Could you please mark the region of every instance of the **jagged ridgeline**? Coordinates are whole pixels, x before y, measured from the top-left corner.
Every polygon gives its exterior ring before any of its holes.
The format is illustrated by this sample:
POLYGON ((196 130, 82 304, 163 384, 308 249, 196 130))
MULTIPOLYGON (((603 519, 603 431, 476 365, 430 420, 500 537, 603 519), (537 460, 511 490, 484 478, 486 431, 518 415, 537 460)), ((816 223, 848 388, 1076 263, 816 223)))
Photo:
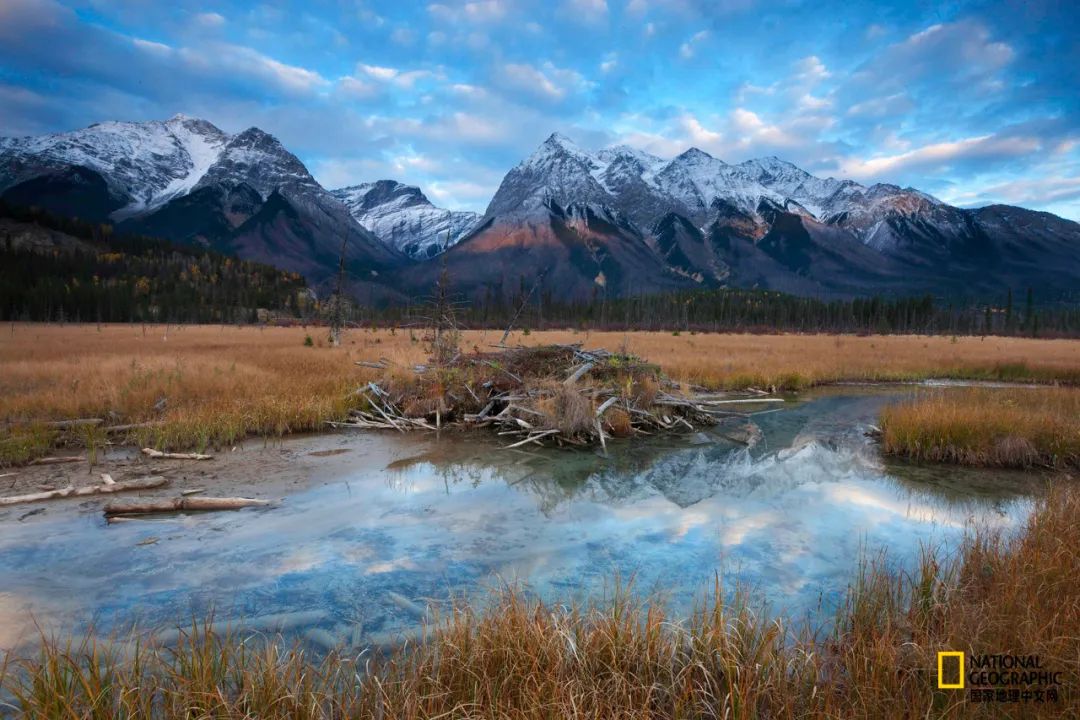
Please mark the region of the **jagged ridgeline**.
POLYGON ((18 208, 0 201, 0 320, 133 322, 142 321, 195 322, 254 322, 270 315, 298 317, 311 306, 306 282, 300 274, 190 246, 179 246, 159 239, 116 233, 111 225, 57 217, 36 209, 18 208))

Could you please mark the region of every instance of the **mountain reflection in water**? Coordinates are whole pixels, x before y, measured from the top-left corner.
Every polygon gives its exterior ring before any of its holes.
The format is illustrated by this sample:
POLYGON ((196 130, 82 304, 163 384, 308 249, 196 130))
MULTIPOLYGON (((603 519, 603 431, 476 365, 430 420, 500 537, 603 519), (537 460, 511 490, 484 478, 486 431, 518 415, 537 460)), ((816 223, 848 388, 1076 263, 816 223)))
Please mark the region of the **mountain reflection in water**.
POLYGON ((105 526, 97 513, 68 513, 28 525, 7 522, 0 536, 0 609, 0 647, 15 642, 15 628, 29 629, 31 616, 50 628, 83 630, 92 622, 102 629, 167 626, 213 610, 220 621, 273 617, 285 628, 350 645, 384 641, 419 624, 427 602, 471 596, 516 580, 550 600, 587 600, 609 590, 614 577, 632 578, 636 592, 658 593, 674 612, 687 612, 720 572, 727 587, 740 584, 773 610, 796 614, 828 610, 845 590, 861 553, 885 549, 893 563, 911 564, 921 545, 955 544, 969 524, 1008 528, 1023 521, 1043 480, 1030 474, 915 467, 884 462, 863 434, 884 403, 913 390, 857 391, 846 387, 755 416, 764 440, 750 450, 724 439, 719 432, 609 443, 609 458, 590 451, 501 450, 494 438, 369 436, 364 442, 388 443, 404 458, 384 467, 356 467, 336 481, 291 495, 278 508, 105 526), (154 545, 137 545, 151 535, 161 537, 154 545))

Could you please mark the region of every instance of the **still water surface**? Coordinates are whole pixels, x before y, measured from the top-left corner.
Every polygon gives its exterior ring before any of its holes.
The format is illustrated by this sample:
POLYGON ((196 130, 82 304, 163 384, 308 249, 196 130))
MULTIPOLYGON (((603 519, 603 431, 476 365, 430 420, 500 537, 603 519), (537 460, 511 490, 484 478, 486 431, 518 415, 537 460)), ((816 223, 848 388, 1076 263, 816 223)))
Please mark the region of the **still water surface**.
POLYGON ((1023 521, 1043 481, 1028 474, 929 469, 884 463, 864 433, 884 403, 918 390, 840 389, 815 394, 754 417, 765 439, 750 451, 710 431, 675 438, 612 442, 608 459, 587 451, 502 451, 494 438, 370 436, 342 436, 341 444, 390 443, 397 462, 365 464, 366 454, 354 453, 355 465, 326 484, 289 495, 278 508, 200 515, 106 526, 97 512, 68 513, 35 523, 0 523, 0 648, 24 636, 31 617, 49 629, 166 627, 214 609, 218 620, 275 617, 301 637, 348 645, 386 642, 419 624, 425 603, 472 595, 517 580, 549 600, 586 600, 603 594, 615 577, 632 578, 635 592, 660 594, 676 613, 688 611, 720 572, 726 586, 742 585, 772 610, 797 615, 829 612, 851 579, 861 553, 887 552, 890 562, 910 566, 923 545, 954 547, 969 525, 1011 528, 1023 521))

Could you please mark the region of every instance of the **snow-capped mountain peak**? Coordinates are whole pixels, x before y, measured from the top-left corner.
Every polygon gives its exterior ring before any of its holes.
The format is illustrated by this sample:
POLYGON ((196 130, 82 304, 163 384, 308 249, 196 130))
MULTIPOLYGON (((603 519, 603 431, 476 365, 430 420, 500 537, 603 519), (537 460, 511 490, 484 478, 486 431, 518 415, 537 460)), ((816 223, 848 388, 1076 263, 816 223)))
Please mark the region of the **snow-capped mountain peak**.
POLYGON ((692 146, 677 156, 673 161, 680 161, 686 163, 708 163, 712 161, 721 162, 708 153, 696 147, 692 146))
POLYGON ((322 190, 301 162, 273 136, 255 126, 235 135, 228 135, 208 121, 178 113, 167 120, 142 122, 101 122, 77 131, 26 138, 9 138, 0 145, 0 186, 12 185, 54 167, 83 166, 101 174, 122 206, 112 214, 115 219, 122 220, 151 212, 172 200, 200 188, 220 183, 232 186, 244 181, 265 199, 276 189, 287 185, 322 190))
POLYGON ((431 257, 454 245, 472 230, 481 217, 476 213, 465 211, 453 211, 435 207, 418 187, 408 185, 392 180, 380 180, 334 190, 331 194, 345 205, 354 219, 385 243, 416 259, 431 257))
POLYGON ((204 120, 177 115, 165 121, 97 123, 81 130, 24 138, 9 138, 1 146, 3 164, 0 168, 0 184, 10 184, 48 169, 76 165, 87 167, 107 178, 112 193, 126 205, 117 212, 118 217, 133 215, 159 206, 194 187, 219 156, 229 137, 215 126, 204 120))

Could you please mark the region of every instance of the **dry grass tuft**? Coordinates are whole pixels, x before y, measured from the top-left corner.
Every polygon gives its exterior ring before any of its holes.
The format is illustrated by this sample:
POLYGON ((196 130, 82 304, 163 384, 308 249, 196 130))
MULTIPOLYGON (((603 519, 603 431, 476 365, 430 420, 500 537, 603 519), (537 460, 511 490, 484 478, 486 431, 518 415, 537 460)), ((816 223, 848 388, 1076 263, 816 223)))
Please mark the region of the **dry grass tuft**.
POLYGON ((604 426, 605 430, 615 437, 623 438, 628 437, 633 434, 633 429, 629 413, 621 408, 612 408, 605 413, 604 418, 604 426))
POLYGON ((886 453, 924 461, 948 462, 971 465, 1028 468, 1035 466, 1064 467, 1080 467, 1080 388, 1028 389, 995 389, 967 388, 945 390, 886 408, 882 413, 883 448, 886 453))
POLYGON ((548 427, 559 430, 562 434, 570 437, 593 430, 595 421, 595 406, 588 396, 582 393, 575 387, 568 387, 559 382, 548 382, 540 389, 545 393, 543 398, 536 401, 536 409, 545 416, 548 427))
POLYGON ((915 572, 896 575, 880 558, 861 566, 832 627, 817 631, 755 613, 742 595, 726 602, 718 585, 709 602, 685 622, 666 616, 660 604, 645 602, 624 586, 589 607, 547 605, 513 589, 480 606, 459 605, 428 627, 424 641, 384 656, 310 658, 302 651, 210 632, 210 623, 196 624, 175 650, 129 644, 116 651, 92 638, 77 645, 48 641, 38 657, 0 662, 0 684, 26 717, 83 718, 383 718, 406 720, 445 718, 735 718, 942 718, 1075 717, 1080 664, 1075 647, 1080 626, 1080 491, 1065 478, 1016 538, 973 534, 954 561, 927 551, 915 572), (1044 670, 1062 673, 1058 702, 971 703, 965 691, 936 690, 936 654, 940 649, 979 654, 1037 654, 1044 670))

